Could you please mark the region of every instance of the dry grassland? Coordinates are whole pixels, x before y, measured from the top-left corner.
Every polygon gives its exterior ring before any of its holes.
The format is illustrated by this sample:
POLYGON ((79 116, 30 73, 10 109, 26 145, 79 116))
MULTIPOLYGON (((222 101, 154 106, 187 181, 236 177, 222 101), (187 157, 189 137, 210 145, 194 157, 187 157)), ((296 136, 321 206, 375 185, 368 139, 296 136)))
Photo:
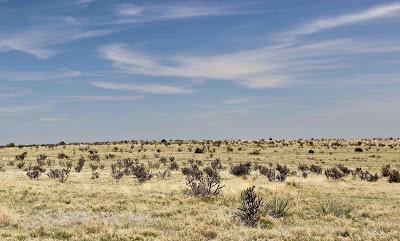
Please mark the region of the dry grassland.
POLYGON ((362 140, 230 141, 215 142, 209 141, 130 142, 21 147, 4 147, 0 149, 0 164, 4 172, 0 172, 0 240, 197 240, 400 240, 400 183, 388 182, 388 177, 382 177, 381 167, 388 164, 394 169, 400 169, 400 139, 367 139, 362 140), (203 198, 190 194, 181 168, 190 166, 189 160, 201 160, 203 164, 200 168, 207 166, 215 159, 220 159, 222 164, 220 174, 223 187, 218 195, 203 198), (255 227, 247 227, 237 216, 241 192, 254 185, 255 191, 265 205, 278 197, 289 202, 289 210, 280 217, 274 217, 262 211, 256 221, 255 227), (111 176, 111 164, 125 158, 136 159, 154 176, 140 184, 133 175, 124 176, 118 181, 111 176), (341 164, 354 171, 358 167, 373 174, 378 173, 379 179, 373 182, 362 180, 356 175, 351 174, 339 180, 328 179, 324 174, 325 169, 341 164), (271 181, 256 168, 260 166, 270 167, 268 163, 287 165, 291 172, 283 182, 271 181), (65 168, 69 160, 74 164, 64 184, 45 175, 52 169, 65 168), (38 165, 37 158, 41 154, 45 154, 43 172, 37 180, 31 180, 26 174, 28 165, 38 165), (229 173, 233 164, 252 162, 250 175, 236 176, 229 173), (299 164, 320 165, 323 169, 321 174, 310 172, 305 178, 298 168, 299 164), (171 171, 171 175, 164 178, 159 174, 169 169, 171 162, 170 157, 174 157, 180 169, 171 171), (20 169, 15 156, 27 152, 24 165, 20 169), (92 179, 91 162, 99 166, 99 177, 92 179), (86 161, 80 173, 76 172, 75 168, 81 155, 86 161), (90 156, 95 159, 96 153, 92 156, 88 150, 96 150, 100 160, 91 161, 90 156), (58 158, 60 153, 68 155, 65 159, 58 158), (363 152, 355 152, 355 148, 361 148, 363 152), (194 153, 197 147, 202 153, 194 153))

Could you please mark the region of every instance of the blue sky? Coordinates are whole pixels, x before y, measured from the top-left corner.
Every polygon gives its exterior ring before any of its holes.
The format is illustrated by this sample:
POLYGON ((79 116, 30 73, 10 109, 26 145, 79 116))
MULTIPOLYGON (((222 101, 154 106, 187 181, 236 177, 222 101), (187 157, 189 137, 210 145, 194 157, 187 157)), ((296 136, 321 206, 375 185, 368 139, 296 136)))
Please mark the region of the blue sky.
POLYGON ((61 141, 86 141, 131 139, 254 138, 369 137, 400 137, 400 1, 341 0, 335 1, 307 1, 303 0, 269 1, 116 1, 87 0, 53 1, 0 0, 0 143, 49 143, 61 141))

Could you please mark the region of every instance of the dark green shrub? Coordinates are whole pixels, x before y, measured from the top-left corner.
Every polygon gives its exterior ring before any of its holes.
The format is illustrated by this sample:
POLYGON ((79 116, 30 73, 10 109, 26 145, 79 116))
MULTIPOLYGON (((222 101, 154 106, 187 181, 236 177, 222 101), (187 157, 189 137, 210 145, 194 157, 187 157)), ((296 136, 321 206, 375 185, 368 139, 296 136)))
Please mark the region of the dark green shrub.
POLYGON ((253 186, 243 191, 240 198, 241 202, 237 215, 241 222, 250 227, 255 227, 258 222, 260 218, 262 205, 262 199, 255 193, 254 189, 255 187, 253 186))
POLYGON ((393 170, 390 171, 389 177, 389 181, 390 183, 394 182, 395 183, 399 183, 400 181, 400 174, 398 170, 393 169, 393 170))

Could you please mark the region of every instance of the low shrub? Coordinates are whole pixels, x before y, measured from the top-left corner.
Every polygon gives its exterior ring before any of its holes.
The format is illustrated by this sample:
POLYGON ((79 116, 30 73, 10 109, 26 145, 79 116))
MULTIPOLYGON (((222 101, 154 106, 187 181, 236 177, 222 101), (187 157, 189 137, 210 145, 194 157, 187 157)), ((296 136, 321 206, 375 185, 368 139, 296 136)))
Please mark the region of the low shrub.
POLYGON ((322 167, 317 165, 312 164, 310 167, 310 171, 314 173, 321 174, 322 172, 322 167))
POLYGON ((352 173, 354 177, 358 176, 360 179, 364 181, 375 182, 379 179, 379 177, 377 173, 373 174, 367 171, 363 171, 362 169, 358 167, 352 173))
POLYGON ((179 170, 179 166, 177 162, 176 161, 172 161, 169 166, 169 169, 172 170, 179 170))
POLYGON ((348 175, 353 171, 347 167, 346 168, 343 164, 339 164, 335 166, 343 173, 343 174, 347 176, 348 175))
POLYGON ((276 164, 276 168, 261 166, 259 168, 260 174, 261 174, 267 177, 269 181, 274 182, 281 182, 285 181, 290 172, 289 168, 285 165, 276 164))
POLYGON ((280 218, 288 215, 289 211, 292 207, 292 203, 290 198, 288 197, 281 197, 276 194, 275 194, 274 198, 267 203, 265 207, 265 212, 270 216, 276 218, 280 218))
POLYGON ((388 164, 384 166, 381 168, 381 173, 383 177, 389 177, 390 173, 390 165, 388 164))
POLYGON ((74 168, 77 173, 81 172, 82 169, 86 161, 84 157, 82 155, 78 160, 77 166, 74 168))
POLYGON ((27 170, 26 175, 32 180, 38 180, 42 172, 45 172, 45 170, 41 167, 38 165, 34 166, 29 166, 27 170))
POLYGON ((118 182, 124 175, 125 171, 124 170, 123 164, 120 160, 115 163, 112 163, 111 166, 111 174, 114 179, 118 182))
POLYGON ((389 174, 389 179, 387 180, 391 183, 393 182, 395 183, 399 183, 400 181, 400 174, 398 170, 392 169, 394 170, 391 170, 389 174))
POLYGON ((100 166, 101 165, 97 162, 91 162, 89 165, 90 168, 92 172, 92 176, 91 179, 95 179, 99 178, 100 174, 98 170, 100 166))
POLYGON ((259 221, 262 209, 263 200, 255 193, 254 188, 256 187, 252 187, 248 188, 242 192, 240 198, 241 204, 239 208, 239 213, 238 211, 237 216, 240 220, 243 223, 247 226, 251 227, 255 227, 259 221))
POLYGON ((221 178, 219 174, 219 170, 211 167, 206 167, 201 170, 196 164, 192 164, 190 167, 186 167, 182 168, 182 172, 186 177, 186 184, 188 187, 191 194, 196 196, 203 197, 207 197, 214 196, 219 194, 221 189, 224 187, 221 183, 221 178))
POLYGON ((222 166, 221 160, 220 159, 216 159, 212 161, 211 164, 211 168, 218 170, 222 170, 223 167, 222 166))
POLYGON ((245 163, 242 163, 235 165, 232 166, 230 172, 232 174, 236 176, 241 176, 248 175, 250 173, 251 167, 251 163, 249 162, 245 163))
POLYGON ((52 179, 56 179, 61 183, 65 183, 69 176, 70 170, 69 170, 65 168, 61 169, 50 169, 50 171, 46 174, 52 179))
POLYGON ((342 179, 347 176, 340 170, 337 167, 334 167, 326 169, 324 173, 327 178, 329 179, 336 180, 342 179))
POLYGON ((133 166, 132 166, 131 170, 131 174, 135 176, 138 179, 139 183, 142 183, 146 181, 151 179, 153 175, 151 174, 149 170, 145 168, 143 164, 137 164, 133 166))
POLYGON ((196 154, 203 154, 205 152, 205 148, 203 147, 197 147, 194 152, 196 154))
POLYGON ((354 149, 354 152, 363 152, 363 149, 359 147, 358 147, 354 149))

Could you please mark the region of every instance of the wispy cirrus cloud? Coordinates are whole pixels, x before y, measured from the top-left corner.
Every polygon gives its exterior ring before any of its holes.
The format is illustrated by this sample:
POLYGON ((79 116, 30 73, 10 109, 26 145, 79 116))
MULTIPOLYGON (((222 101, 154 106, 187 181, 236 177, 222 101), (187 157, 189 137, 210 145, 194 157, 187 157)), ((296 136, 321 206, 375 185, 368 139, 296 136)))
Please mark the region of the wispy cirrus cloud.
POLYGON ((193 90, 188 87, 181 85, 177 85, 155 84, 144 84, 122 83, 106 82, 96 81, 92 81, 89 83, 96 87, 104 89, 113 90, 123 90, 136 92, 150 94, 189 94, 193 92, 193 90))
MULTIPOLYGON (((91 18, 66 16, 36 16, 36 18, 41 19, 41 24, 27 24, 28 28, 24 28, 16 30, 4 31, 0 34, 0 52, 11 51, 17 51, 32 55, 41 59, 49 59, 67 50, 61 45, 87 39, 99 37, 122 31, 116 25, 160 21, 164 21, 182 19, 194 17, 214 16, 232 14, 241 14, 245 12, 244 8, 238 5, 234 5, 221 7, 216 5, 212 6, 195 4, 160 4, 154 5, 146 4, 138 5, 129 3, 111 4, 112 13, 108 13, 101 17, 96 16, 91 18)), ((66 3, 61 2, 45 5, 46 10, 58 11, 61 9, 67 9, 79 6, 87 6, 95 0, 79 0, 66 3)))
POLYGON ((162 76, 186 79, 227 80, 249 88, 258 89, 285 86, 294 82, 298 83, 317 73, 347 69, 354 67, 354 63, 349 57, 358 56, 369 53, 383 53, 400 51, 400 45, 395 42, 364 41, 349 39, 335 39, 316 42, 300 42, 260 47, 255 49, 239 51, 231 53, 205 56, 183 55, 177 55, 165 57, 149 55, 135 50, 124 44, 113 44, 104 46, 99 49, 100 55, 111 62, 113 66, 120 71, 131 75, 162 76))
POLYGON ((114 14, 121 17, 127 17, 138 16, 142 15, 143 11, 143 8, 138 6, 139 5, 125 3, 123 4, 119 4, 115 6, 114 7, 114 14))
POLYGON ((170 5, 163 4, 153 5, 149 4, 145 5, 141 5, 124 3, 114 5, 114 19, 106 23, 109 24, 120 24, 160 21, 166 21, 197 17, 216 16, 235 14, 242 14, 246 13, 246 8, 242 5, 229 5, 221 6, 213 5, 177 4, 168 4, 170 5))
POLYGON ((374 6, 368 9, 361 11, 332 17, 328 17, 315 20, 301 25, 285 33, 285 35, 290 36, 297 36, 311 34, 333 28, 345 26, 378 19, 400 15, 400 3, 391 3, 389 4, 385 4, 374 6))
POLYGON ((75 3, 78 5, 87 5, 95 1, 96 0, 77 0, 75 3))
POLYGON ((116 31, 115 30, 107 29, 82 29, 79 24, 71 23, 68 24, 64 23, 54 25, 42 25, 30 27, 29 29, 24 29, 17 32, 6 33, 0 34, 0 52, 11 51, 17 51, 29 54, 41 59, 47 59, 65 51, 61 48, 57 47, 58 45, 75 41, 108 35, 116 31))

